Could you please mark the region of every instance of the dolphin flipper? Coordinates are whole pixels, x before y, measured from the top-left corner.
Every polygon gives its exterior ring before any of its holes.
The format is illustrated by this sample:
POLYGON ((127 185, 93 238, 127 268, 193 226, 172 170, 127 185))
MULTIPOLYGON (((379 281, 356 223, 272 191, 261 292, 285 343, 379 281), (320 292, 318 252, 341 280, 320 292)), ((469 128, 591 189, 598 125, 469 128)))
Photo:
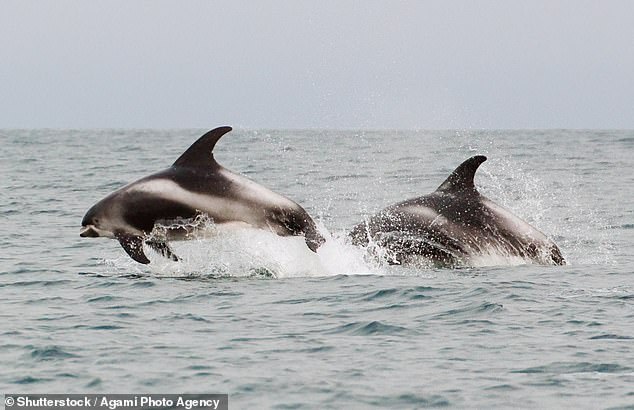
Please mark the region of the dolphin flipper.
POLYGON ((143 248, 143 240, 141 236, 128 234, 121 233, 114 235, 119 242, 123 248, 133 260, 142 264, 148 264, 151 262, 144 253, 143 248))
POLYGON ((148 245, 155 251, 160 254, 164 257, 170 259, 174 261, 180 261, 180 258, 176 255, 174 253, 169 246, 169 244, 164 241, 151 240, 144 242, 148 245))

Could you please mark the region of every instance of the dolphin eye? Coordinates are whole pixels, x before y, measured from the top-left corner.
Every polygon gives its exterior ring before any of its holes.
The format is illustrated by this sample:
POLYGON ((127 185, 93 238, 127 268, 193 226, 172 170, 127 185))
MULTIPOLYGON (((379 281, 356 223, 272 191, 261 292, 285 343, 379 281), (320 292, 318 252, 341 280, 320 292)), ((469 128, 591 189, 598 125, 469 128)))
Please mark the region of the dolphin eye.
POLYGON ((96 218, 93 220, 94 224, 98 224, 99 223, 99 219, 97 218, 96 218))

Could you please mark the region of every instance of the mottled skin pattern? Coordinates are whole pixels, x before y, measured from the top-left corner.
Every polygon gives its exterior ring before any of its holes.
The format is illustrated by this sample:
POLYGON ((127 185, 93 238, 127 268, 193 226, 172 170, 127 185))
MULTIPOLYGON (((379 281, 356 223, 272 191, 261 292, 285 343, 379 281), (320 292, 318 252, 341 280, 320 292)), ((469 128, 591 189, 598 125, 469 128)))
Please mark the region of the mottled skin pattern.
POLYGON ((158 224, 167 225, 175 221, 190 221, 200 216, 207 216, 216 224, 227 224, 242 225, 271 231, 281 236, 301 235, 305 237, 307 246, 315 252, 324 241, 312 219, 300 205, 242 176, 227 170, 214 160, 212 152, 217 141, 226 133, 230 131, 231 127, 221 127, 208 132, 193 144, 171 167, 136 181, 112 193, 89 209, 83 219, 81 237, 108 237, 117 239, 129 255, 139 263, 150 263, 143 251, 144 242, 163 255, 174 260, 178 260, 167 244, 167 239, 186 239, 190 232, 185 228, 167 228, 163 240, 150 239, 150 234, 158 224))
POLYGON ((564 265, 565 261, 558 247, 545 235, 509 211, 480 194, 475 187, 473 181, 476 170, 487 158, 483 156, 475 156, 462 163, 437 190, 428 195, 404 201, 388 207, 352 229, 350 236, 354 244, 366 246, 371 242, 389 250, 393 258, 392 263, 406 263, 421 257, 441 266, 452 266, 468 263, 473 256, 499 254, 506 256, 517 256, 541 264, 564 265))

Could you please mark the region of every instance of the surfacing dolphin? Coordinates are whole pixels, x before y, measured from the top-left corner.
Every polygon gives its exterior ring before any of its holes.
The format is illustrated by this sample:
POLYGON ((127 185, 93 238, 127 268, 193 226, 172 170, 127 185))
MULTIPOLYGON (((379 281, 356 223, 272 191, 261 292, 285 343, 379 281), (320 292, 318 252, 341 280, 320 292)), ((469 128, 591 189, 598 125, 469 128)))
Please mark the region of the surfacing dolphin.
POLYGON ((219 127, 206 133, 194 143, 168 168, 129 184, 112 193, 91 207, 83 218, 80 237, 105 237, 117 239, 131 258, 142 264, 150 263, 142 248, 144 243, 167 258, 177 261, 178 257, 171 250, 167 241, 173 239, 186 239, 191 232, 186 226, 202 216, 209 217, 216 225, 235 224, 267 230, 281 236, 302 235, 311 251, 316 251, 324 241, 313 220, 301 206, 291 200, 223 167, 215 161, 212 153, 215 145, 221 137, 233 128, 219 127), (165 227, 163 235, 157 239, 151 233, 157 225, 165 227))
POLYGON ((541 264, 565 265, 565 261, 558 247, 541 232, 506 209, 479 193, 474 184, 474 176, 477 169, 488 158, 480 155, 466 160, 431 194, 401 202, 385 208, 366 222, 356 225, 349 234, 353 244, 364 246, 373 243, 388 250, 395 264, 414 262, 421 257, 439 266, 452 266, 468 264, 473 257, 490 255, 517 256, 541 264))

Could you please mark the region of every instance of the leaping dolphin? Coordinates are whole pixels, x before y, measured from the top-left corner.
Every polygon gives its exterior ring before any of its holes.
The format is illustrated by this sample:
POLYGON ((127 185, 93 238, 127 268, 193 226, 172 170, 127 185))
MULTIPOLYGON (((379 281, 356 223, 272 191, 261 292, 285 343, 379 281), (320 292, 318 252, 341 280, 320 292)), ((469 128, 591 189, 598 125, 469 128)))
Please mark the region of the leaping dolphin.
POLYGON ((177 159, 171 167, 131 183, 115 191, 91 207, 83 218, 80 237, 106 237, 116 239, 132 259, 143 264, 151 263, 143 251, 144 243, 163 255, 175 261, 179 259, 168 246, 167 239, 186 239, 188 232, 183 232, 182 221, 191 221, 200 216, 208 216, 217 225, 236 223, 273 232, 280 236, 303 235, 308 246, 314 253, 325 240, 319 233, 313 220, 303 208, 293 201, 223 167, 215 161, 212 153, 215 145, 222 136, 230 131, 232 127, 219 127, 206 133, 195 142, 177 159), (157 225, 167 226, 163 239, 151 239, 150 234, 157 225), (181 228, 170 229, 169 225, 175 222, 181 223, 181 228))
POLYGON ((558 247, 544 234, 506 209, 479 193, 474 184, 474 176, 477 169, 487 158, 481 154, 465 160, 433 193, 389 206, 370 218, 367 222, 356 225, 349 234, 353 244, 366 246, 371 242, 387 249, 392 253, 394 263, 406 263, 422 257, 440 266, 453 266, 468 263, 473 256, 488 255, 518 256, 540 264, 565 265, 565 261, 558 247))

